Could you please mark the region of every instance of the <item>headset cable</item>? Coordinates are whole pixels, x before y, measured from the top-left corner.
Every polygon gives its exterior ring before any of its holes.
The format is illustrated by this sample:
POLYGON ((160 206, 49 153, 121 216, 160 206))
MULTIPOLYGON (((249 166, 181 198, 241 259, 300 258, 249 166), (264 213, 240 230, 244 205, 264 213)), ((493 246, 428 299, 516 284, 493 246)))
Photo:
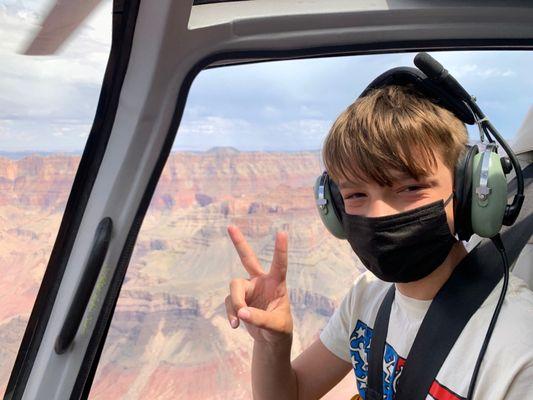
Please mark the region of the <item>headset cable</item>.
POLYGON ((467 400, 472 400, 476 382, 479 371, 481 365, 496 323, 501 310, 508 287, 509 277, 509 267, 506 252, 500 234, 498 234, 491 238, 491 239, 500 254, 502 258, 504 270, 503 284, 499 299, 490 322, 488 329, 475 365, 468 392, 467 400))

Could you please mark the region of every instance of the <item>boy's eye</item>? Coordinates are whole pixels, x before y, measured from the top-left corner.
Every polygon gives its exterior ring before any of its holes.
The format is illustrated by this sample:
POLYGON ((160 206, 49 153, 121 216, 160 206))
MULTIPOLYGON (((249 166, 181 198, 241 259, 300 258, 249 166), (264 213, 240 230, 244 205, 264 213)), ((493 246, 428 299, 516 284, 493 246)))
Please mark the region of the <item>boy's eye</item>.
POLYGON ((364 193, 352 193, 345 196, 344 195, 344 200, 351 200, 358 199, 362 198, 366 196, 364 193))
POLYGON ((400 192, 415 192, 421 190, 425 188, 425 186, 421 185, 410 185, 406 187, 405 187, 400 190, 400 192))

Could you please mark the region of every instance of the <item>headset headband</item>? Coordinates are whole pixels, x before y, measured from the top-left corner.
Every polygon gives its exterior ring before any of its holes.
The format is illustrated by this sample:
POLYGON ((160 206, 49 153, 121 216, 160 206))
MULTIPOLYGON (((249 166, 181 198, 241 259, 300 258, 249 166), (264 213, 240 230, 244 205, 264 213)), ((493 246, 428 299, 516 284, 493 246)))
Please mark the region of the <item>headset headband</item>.
POLYGON ((415 56, 414 63, 419 68, 405 67, 393 68, 381 74, 369 84, 359 97, 364 97, 369 91, 388 85, 396 85, 413 86, 424 95, 437 104, 449 110, 462 121, 467 124, 477 124, 479 128, 481 143, 487 138, 490 144, 494 144, 496 140, 508 155, 509 161, 516 173, 517 185, 517 191, 511 204, 506 206, 505 214, 503 218, 503 224, 508 226, 513 224, 518 216, 524 200, 524 188, 522 171, 518 161, 510 147, 478 106, 474 97, 469 94, 445 68, 427 53, 422 52, 415 56))
POLYGON ((422 71, 412 67, 395 67, 381 74, 370 83, 360 95, 359 97, 364 97, 371 91, 378 88, 391 85, 412 86, 423 95, 431 100, 436 104, 445 108, 466 124, 473 125, 476 121, 472 112, 464 102, 443 89, 426 76, 422 71))

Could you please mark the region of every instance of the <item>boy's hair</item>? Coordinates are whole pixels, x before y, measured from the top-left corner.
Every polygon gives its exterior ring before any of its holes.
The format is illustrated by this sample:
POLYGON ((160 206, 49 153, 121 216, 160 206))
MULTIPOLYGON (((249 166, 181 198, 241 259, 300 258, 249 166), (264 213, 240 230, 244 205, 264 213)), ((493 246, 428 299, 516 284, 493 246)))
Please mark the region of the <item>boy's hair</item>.
POLYGON ((416 179, 425 176, 436 167, 435 151, 438 150, 445 164, 453 173, 459 158, 465 150, 468 137, 465 125, 453 113, 437 105, 412 87, 389 85, 372 91, 364 97, 359 98, 338 116, 325 140, 322 154, 325 167, 332 179, 337 182, 341 179, 357 178, 365 181, 372 180, 381 185, 392 185, 394 179, 393 170, 407 174, 416 179))

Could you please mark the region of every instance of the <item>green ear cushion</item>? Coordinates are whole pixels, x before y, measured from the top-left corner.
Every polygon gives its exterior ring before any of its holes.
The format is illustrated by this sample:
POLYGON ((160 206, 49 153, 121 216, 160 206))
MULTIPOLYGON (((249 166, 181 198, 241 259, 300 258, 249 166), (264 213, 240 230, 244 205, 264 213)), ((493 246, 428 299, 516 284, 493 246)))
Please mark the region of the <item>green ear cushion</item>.
POLYGON ((469 240, 473 233, 472 228, 471 208, 472 190, 472 182, 473 162, 475 155, 479 153, 479 149, 477 145, 472 146, 468 146, 463 156, 458 162, 455 170, 454 185, 454 218, 455 232, 460 240, 469 240))
POLYGON ((316 202, 318 198, 318 190, 322 176, 320 176, 315 180, 314 190, 315 204, 317 208, 319 214, 322 221, 330 233, 336 237, 340 239, 346 239, 346 235, 343 228, 342 224, 337 215, 334 209, 334 204, 332 198, 331 190, 327 180, 324 189, 324 197, 326 202, 323 206, 319 206, 316 202))
POLYGON ((480 181, 481 167, 483 153, 479 153, 475 155, 473 165, 472 194, 471 210, 472 226, 474 233, 487 238, 492 237, 500 231, 507 203, 507 182, 501 164, 500 159, 497 153, 491 152, 490 157, 488 180, 487 186, 490 188, 490 193, 485 200, 481 199, 476 193, 476 189, 479 185, 480 181))

